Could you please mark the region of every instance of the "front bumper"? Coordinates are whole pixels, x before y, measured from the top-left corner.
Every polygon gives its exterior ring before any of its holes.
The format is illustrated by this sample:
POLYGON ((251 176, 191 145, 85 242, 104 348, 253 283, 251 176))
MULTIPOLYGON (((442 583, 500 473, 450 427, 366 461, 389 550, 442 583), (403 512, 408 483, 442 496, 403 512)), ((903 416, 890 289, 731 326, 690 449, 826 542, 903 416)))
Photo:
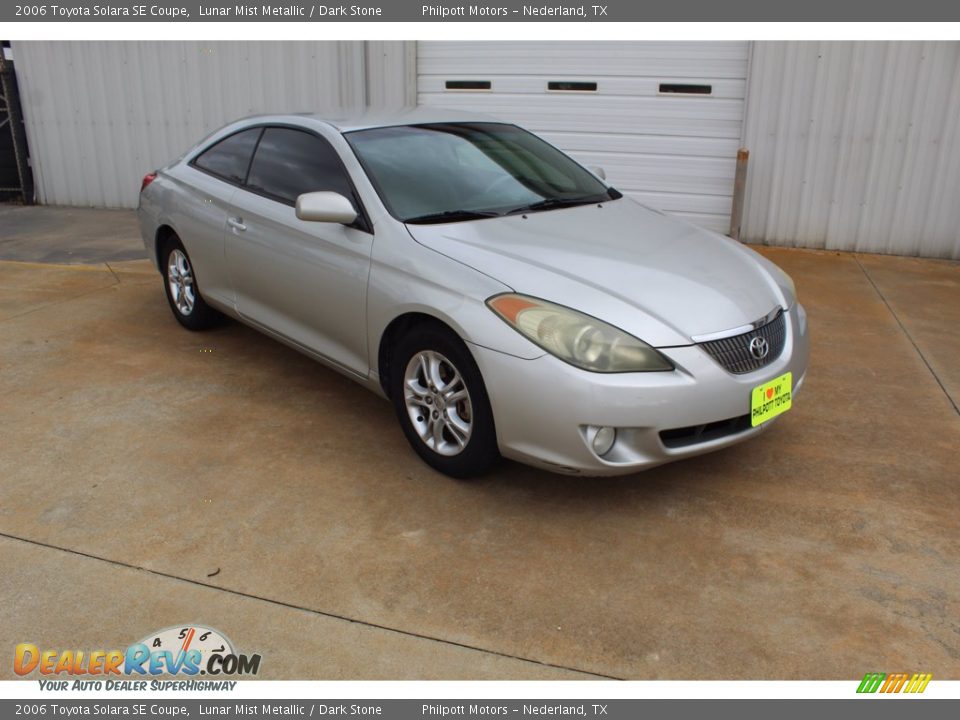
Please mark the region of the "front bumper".
POLYGON ((471 344, 471 349, 484 378, 496 423, 499 447, 504 456, 556 472, 593 476, 626 474, 729 446, 764 432, 776 419, 755 427, 733 423, 728 428, 702 434, 702 441, 664 444, 660 431, 701 426, 750 414, 751 389, 770 379, 792 371, 794 398, 804 382, 809 356, 809 343, 804 308, 796 303, 787 314, 787 336, 781 355, 762 369, 741 375, 730 374, 697 345, 660 349, 677 367, 673 372, 604 374, 584 371, 547 354, 529 361, 471 344), (617 428, 617 439, 612 449, 601 458, 590 448, 594 432, 602 426, 617 428))

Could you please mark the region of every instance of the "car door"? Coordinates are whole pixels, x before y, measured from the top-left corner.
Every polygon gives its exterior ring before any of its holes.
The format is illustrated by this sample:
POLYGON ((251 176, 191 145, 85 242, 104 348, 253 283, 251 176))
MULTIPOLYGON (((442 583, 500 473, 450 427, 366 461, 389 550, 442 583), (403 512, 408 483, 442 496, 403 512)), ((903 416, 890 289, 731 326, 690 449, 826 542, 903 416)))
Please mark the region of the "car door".
POLYGON ((362 212, 346 171, 335 149, 323 138, 306 130, 288 127, 266 127, 259 141, 244 185, 234 197, 226 235, 226 256, 240 316, 364 376, 368 371, 366 328, 366 295, 373 235, 366 230, 362 220, 352 226, 299 220, 294 212, 297 195, 322 190, 342 193, 362 212))
POLYGON ((177 179, 185 183, 177 206, 176 227, 189 254, 204 297, 215 304, 233 309, 235 304, 228 271, 224 261, 224 247, 227 218, 231 211, 231 201, 245 177, 262 129, 258 127, 231 134, 210 145, 189 162, 188 166, 178 170, 177 179))

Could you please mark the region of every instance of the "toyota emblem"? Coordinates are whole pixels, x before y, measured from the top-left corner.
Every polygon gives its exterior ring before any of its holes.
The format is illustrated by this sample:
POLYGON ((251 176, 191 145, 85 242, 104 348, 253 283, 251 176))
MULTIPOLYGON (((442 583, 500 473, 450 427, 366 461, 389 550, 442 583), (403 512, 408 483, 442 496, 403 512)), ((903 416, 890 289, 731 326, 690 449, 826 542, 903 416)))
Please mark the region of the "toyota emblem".
POLYGON ((749 345, 749 351, 754 358, 758 360, 763 360, 769 354, 769 343, 765 338, 758 336, 752 339, 749 345))

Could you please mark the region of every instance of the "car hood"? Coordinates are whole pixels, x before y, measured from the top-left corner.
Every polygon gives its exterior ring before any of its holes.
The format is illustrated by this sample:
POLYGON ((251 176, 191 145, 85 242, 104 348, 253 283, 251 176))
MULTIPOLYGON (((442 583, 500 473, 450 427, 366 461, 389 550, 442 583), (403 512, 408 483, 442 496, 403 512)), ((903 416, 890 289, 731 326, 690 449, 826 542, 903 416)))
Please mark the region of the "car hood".
POLYGON ((608 322, 657 347, 691 344, 693 337, 736 328, 760 319, 779 305, 787 309, 792 302, 785 277, 772 263, 735 241, 624 198, 606 203, 457 223, 406 226, 417 242, 494 278, 521 293, 565 305, 608 322))

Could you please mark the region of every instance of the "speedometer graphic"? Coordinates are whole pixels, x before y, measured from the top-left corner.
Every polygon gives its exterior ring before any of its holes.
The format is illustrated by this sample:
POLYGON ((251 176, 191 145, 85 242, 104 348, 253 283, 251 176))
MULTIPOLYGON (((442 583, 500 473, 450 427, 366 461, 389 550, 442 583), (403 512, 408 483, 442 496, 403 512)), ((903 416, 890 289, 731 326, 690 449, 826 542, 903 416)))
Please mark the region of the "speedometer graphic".
POLYGON ((211 655, 216 654, 223 656, 235 654, 233 645, 224 634, 212 628, 194 623, 193 625, 172 626, 151 634, 139 641, 153 652, 169 651, 174 656, 185 656, 190 651, 199 651, 201 660, 195 664, 201 667, 206 667, 211 655))

